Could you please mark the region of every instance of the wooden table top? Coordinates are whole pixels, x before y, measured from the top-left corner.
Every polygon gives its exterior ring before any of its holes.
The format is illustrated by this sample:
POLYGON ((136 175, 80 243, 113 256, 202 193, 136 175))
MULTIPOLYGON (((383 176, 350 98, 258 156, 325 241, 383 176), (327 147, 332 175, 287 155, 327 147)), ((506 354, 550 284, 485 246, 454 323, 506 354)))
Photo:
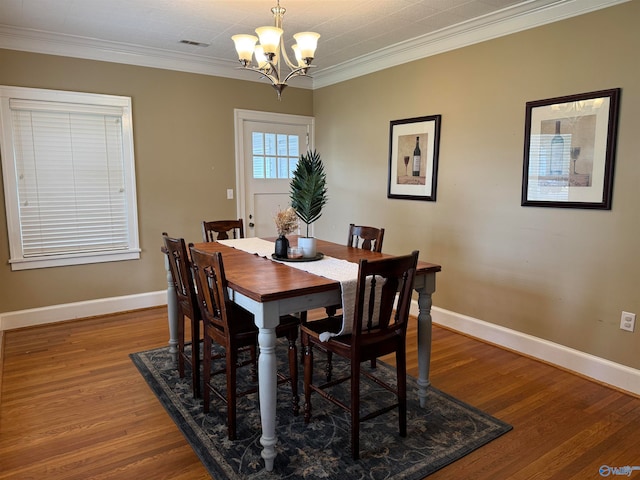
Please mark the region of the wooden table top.
MULTIPOLYGON (((258 302, 266 302, 314 293, 320 293, 341 288, 339 282, 295 268, 291 268, 284 263, 277 262, 224 245, 218 242, 194 243, 194 248, 203 252, 222 252, 226 277, 230 288, 258 302)), ((359 259, 364 258, 376 259, 393 256, 387 254, 377 253, 324 241, 317 239, 317 250, 328 256, 358 263, 359 259)), ((418 263, 418 273, 437 272, 441 270, 440 265, 423 262, 418 263)))

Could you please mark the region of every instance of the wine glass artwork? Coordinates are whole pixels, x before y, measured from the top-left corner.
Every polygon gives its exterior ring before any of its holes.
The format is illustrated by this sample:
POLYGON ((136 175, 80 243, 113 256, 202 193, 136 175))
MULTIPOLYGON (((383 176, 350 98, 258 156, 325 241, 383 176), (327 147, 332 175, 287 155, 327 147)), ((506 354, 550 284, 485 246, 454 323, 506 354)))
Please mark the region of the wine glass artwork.
POLYGON ((581 151, 581 147, 571 147, 570 151, 570 155, 571 159, 573 162, 573 173, 577 175, 576 167, 576 163, 581 151))
POLYGON ((403 159, 405 167, 405 176, 409 175, 408 174, 408 164, 410 160, 410 156, 404 156, 403 159))

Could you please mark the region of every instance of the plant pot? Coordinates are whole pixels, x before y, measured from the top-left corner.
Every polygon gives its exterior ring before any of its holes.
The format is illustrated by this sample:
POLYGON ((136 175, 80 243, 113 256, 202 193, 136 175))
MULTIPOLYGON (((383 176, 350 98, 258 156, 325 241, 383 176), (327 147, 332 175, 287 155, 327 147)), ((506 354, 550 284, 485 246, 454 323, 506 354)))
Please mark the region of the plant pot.
POLYGON ((283 258, 287 258, 287 254, 289 246, 289 241, 285 236, 281 235, 276 239, 275 244, 275 249, 274 253, 276 257, 283 258))
POLYGON ((298 247, 302 250, 302 254, 304 258, 314 258, 317 253, 316 245, 317 243, 316 238, 312 237, 298 237, 298 247))

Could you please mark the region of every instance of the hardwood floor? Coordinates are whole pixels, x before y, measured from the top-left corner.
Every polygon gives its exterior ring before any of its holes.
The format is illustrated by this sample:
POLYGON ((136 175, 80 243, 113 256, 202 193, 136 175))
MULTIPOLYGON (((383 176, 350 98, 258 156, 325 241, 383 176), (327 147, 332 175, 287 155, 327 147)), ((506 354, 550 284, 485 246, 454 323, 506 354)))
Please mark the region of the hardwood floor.
MULTIPOLYGON (((168 337, 166 309, 158 308, 5 332, 0 407, 0 479, 204 479, 210 477, 129 359, 128 353, 166 345, 168 337)), ((598 479, 600 466, 640 466, 640 399, 636 398, 542 363, 438 327, 434 327, 431 378, 434 386, 514 425, 514 430, 433 475, 428 479, 598 479)), ((409 374, 417 375, 417 356, 415 347, 408 352, 409 374)), ((415 320, 411 321, 408 344, 415 345, 415 320)))

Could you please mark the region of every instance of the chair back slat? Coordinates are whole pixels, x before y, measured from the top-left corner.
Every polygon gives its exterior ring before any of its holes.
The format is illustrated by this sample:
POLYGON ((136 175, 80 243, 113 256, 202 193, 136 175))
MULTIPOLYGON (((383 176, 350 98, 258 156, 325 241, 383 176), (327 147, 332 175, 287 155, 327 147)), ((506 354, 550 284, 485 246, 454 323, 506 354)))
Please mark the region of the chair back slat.
POLYGON ((196 280, 197 294, 198 301, 205 321, 220 330, 221 337, 225 336, 228 331, 227 313, 228 299, 227 283, 222 262, 222 258, 220 252, 210 253, 203 253, 192 248, 191 253, 194 275, 196 280))
POLYGON ((231 233, 231 238, 244 238, 244 232, 243 221, 241 218, 236 220, 227 220, 205 221, 202 222, 202 226, 203 242, 213 242, 219 240, 224 240, 229 239, 231 233))
POLYGON ((418 250, 409 255, 373 260, 361 259, 359 266, 358 279, 356 289, 356 302, 354 313, 352 332, 356 342, 360 341, 368 334, 382 335, 391 334, 406 334, 406 329, 418 256, 418 250), (365 298, 367 298, 367 317, 363 319, 365 311, 365 298))
POLYGON ((183 238, 173 238, 168 236, 166 232, 163 232, 163 240, 168 258, 171 275, 179 303, 188 303, 192 306, 195 305, 195 292, 190 260, 187 252, 187 248, 183 238))
POLYGON ((202 306, 204 320, 216 326, 220 335, 216 341, 222 344, 231 336, 238 334, 245 326, 233 321, 235 305, 229 296, 228 283, 225 272, 222 252, 201 252, 191 247, 191 255, 198 294, 198 300, 202 306))
POLYGON ((377 252, 381 252, 384 235, 384 228, 379 228, 367 226, 357 226, 354 224, 350 224, 347 245, 352 247, 364 249, 377 252))

